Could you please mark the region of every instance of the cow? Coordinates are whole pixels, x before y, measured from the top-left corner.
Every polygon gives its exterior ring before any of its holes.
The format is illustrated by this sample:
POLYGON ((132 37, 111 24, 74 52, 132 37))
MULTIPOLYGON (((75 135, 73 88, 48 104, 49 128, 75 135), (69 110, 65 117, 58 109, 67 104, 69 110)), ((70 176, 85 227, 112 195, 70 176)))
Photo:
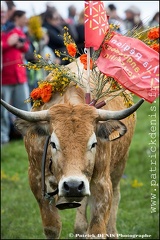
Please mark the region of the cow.
MULTIPOLYGON (((70 208, 77 208, 74 230, 75 234, 83 234, 88 238, 100 238, 104 239, 109 238, 117 239, 116 219, 120 195, 120 181, 124 171, 136 123, 136 110, 140 107, 144 100, 142 99, 132 106, 128 108, 125 106, 123 97, 120 95, 107 102, 107 104, 101 108, 97 108, 86 103, 86 89, 71 82, 62 96, 58 93, 54 93, 50 101, 37 108, 33 108, 28 112, 16 108, 1 100, 2 105, 18 117, 15 123, 15 127, 22 133, 26 150, 28 154, 29 164, 28 174, 30 187, 32 192, 38 203, 42 220, 43 228, 46 239, 59 239, 61 232, 61 222, 59 214, 59 210, 70 208), (90 220, 87 219, 86 212, 88 204, 90 207, 90 220)), ((67 65, 70 70, 77 73, 77 66, 74 62, 67 65)), ((50 79, 50 73, 46 78, 50 79)), ((98 101, 103 101, 103 98, 98 101)))

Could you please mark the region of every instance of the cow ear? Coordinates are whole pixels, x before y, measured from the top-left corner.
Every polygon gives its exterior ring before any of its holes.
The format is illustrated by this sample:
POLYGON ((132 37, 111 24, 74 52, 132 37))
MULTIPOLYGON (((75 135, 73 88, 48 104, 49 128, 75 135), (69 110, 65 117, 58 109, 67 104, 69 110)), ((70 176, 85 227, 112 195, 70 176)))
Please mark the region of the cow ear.
POLYGON ((109 120, 107 121, 102 123, 98 123, 97 127, 97 131, 96 135, 102 139, 106 141, 112 141, 117 139, 124 135, 127 131, 127 129, 126 127, 121 121, 117 120, 109 120))
POLYGON ((36 134, 40 136, 45 136, 49 134, 49 124, 41 122, 35 123, 37 124, 30 122, 17 118, 14 122, 14 126, 24 137, 29 129, 30 133, 31 132, 36 134))

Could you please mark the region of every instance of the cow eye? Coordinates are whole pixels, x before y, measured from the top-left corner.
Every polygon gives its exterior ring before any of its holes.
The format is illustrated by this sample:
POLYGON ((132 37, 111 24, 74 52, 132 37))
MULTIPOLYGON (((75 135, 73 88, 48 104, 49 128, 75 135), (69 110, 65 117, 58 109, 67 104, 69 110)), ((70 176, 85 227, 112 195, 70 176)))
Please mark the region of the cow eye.
POLYGON ((96 147, 97 143, 98 142, 94 142, 91 146, 91 149, 96 147))
POLYGON ((56 149, 56 144, 54 142, 50 142, 50 144, 52 147, 52 148, 56 149))

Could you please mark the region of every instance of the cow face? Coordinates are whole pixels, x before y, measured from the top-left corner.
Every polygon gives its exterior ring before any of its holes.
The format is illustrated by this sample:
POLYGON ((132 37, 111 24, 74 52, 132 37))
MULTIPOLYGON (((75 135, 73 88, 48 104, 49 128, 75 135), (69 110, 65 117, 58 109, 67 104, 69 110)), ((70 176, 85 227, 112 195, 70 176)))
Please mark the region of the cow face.
POLYGON ((51 130, 51 141, 50 141, 53 165, 53 169, 52 170, 58 182, 59 196, 66 197, 82 197, 90 195, 90 182, 94 169, 97 144, 98 139, 104 140, 106 142, 118 138, 123 135, 126 131, 126 127, 121 122, 108 120, 110 121, 103 123, 96 123, 97 116, 95 108, 87 106, 82 105, 78 105, 74 107, 63 105, 54 107, 51 111, 52 119, 50 124, 51 130))
POLYGON ((58 106, 51 111, 52 116, 50 124, 51 130, 51 139, 50 141, 52 157, 53 164, 52 171, 56 178, 58 182, 59 197, 68 197, 75 198, 79 197, 81 198, 85 196, 90 195, 90 190, 89 183, 93 172, 95 161, 96 148, 97 142, 95 131, 95 119, 96 115, 92 108, 90 107, 85 108, 81 106, 74 106, 76 107, 67 106, 61 105, 63 106, 58 106))
MULTIPOLYGON (((98 150, 100 142, 105 144, 105 149, 109 141, 113 140, 120 137, 126 133, 126 126, 119 121, 113 120, 109 120, 105 122, 98 122, 98 115, 95 108, 83 104, 74 106, 66 104, 60 104, 50 108, 49 113, 50 117, 48 123, 40 122, 37 124, 32 123, 31 131, 36 131, 40 135, 50 135, 50 149, 52 157, 52 168, 51 170, 57 184, 59 197, 63 197, 78 201, 82 200, 83 197, 90 195, 90 182, 94 171, 96 158, 97 154, 102 154, 96 150, 98 150)), ((29 131, 29 126, 27 126, 25 131, 29 131)), ((106 154, 106 158, 110 159, 110 156, 106 154)), ((21 125, 17 123, 19 130, 21 125)), ((21 129, 25 130, 24 125, 21 129)), ((102 159, 98 156, 99 161, 102 159)))

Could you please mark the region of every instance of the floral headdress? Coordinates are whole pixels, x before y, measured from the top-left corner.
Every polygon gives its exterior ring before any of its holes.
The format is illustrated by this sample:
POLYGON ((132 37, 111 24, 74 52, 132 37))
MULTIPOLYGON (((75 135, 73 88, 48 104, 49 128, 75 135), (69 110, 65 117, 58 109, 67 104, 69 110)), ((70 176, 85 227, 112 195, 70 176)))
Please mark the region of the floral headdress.
MULTIPOLYGON (((37 107, 45 103, 50 101, 53 93, 58 92, 62 95, 70 83, 70 82, 74 82, 78 86, 83 86, 82 79, 82 73, 79 73, 78 77, 66 66, 61 65, 53 63, 50 63, 48 55, 48 60, 44 59, 41 55, 35 52, 35 56, 38 62, 34 63, 30 63, 22 65, 30 69, 38 70, 43 69, 50 72, 51 76, 48 80, 42 80, 38 82, 38 87, 33 90, 30 94, 30 98, 26 100, 26 102, 31 101, 33 102, 33 107, 37 107)), ((129 107, 133 104, 131 96, 126 89, 119 84, 113 77, 107 76, 98 70, 95 62, 100 54, 102 46, 107 44, 107 42, 113 37, 114 33, 118 26, 111 24, 109 30, 106 34, 103 43, 99 49, 93 53, 92 58, 90 58, 90 66, 92 83, 94 87, 91 91, 96 103, 101 97, 107 97, 107 101, 119 95, 123 96, 127 107, 129 107)), ((68 32, 68 28, 64 26, 64 32, 63 36, 64 44, 66 47, 66 52, 61 52, 56 50, 55 53, 58 57, 63 56, 63 60, 67 60, 70 62, 77 61, 78 56, 86 71, 87 67, 87 53, 80 54, 76 45, 75 41, 73 40, 68 32)), ((149 28, 143 32, 137 33, 135 32, 132 37, 138 39, 142 41, 147 45, 156 51, 159 51, 159 27, 155 27, 153 28, 149 28)))

